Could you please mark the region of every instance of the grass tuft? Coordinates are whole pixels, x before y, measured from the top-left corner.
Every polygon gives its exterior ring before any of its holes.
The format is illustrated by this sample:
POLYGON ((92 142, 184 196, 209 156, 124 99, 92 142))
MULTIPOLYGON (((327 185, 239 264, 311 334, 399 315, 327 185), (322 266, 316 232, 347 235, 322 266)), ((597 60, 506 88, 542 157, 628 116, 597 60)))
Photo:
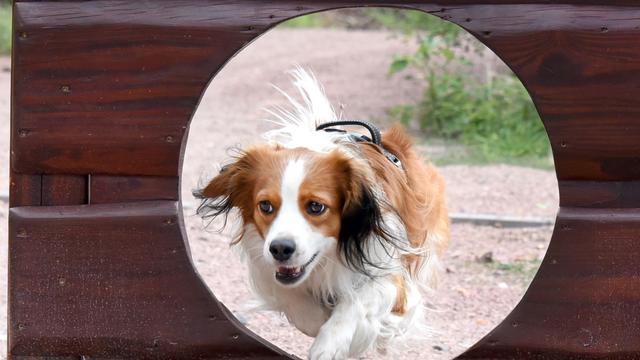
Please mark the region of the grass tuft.
POLYGON ((518 280, 524 283, 529 283, 536 273, 541 264, 541 260, 535 260, 518 260, 510 263, 494 262, 485 264, 491 269, 498 274, 509 278, 518 280))

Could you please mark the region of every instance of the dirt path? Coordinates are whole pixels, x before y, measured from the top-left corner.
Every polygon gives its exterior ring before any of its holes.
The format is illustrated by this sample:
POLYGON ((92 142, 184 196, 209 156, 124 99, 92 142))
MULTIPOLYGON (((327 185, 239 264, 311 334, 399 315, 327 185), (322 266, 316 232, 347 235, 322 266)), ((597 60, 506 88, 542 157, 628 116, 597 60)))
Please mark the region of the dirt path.
MULTIPOLYGON (((345 104, 343 110, 347 118, 383 120, 386 107, 416 100, 420 94, 419 85, 398 77, 388 78, 386 73, 393 54, 410 52, 413 45, 384 32, 349 32, 342 30, 321 30, 277 29, 260 38, 229 63, 212 83, 203 98, 192 123, 184 165, 182 197, 189 206, 194 204, 190 193, 200 178, 215 171, 217 163, 226 158, 225 149, 238 144, 246 145, 259 140, 258 135, 269 127, 261 120, 265 115, 263 108, 285 103, 268 84, 273 83, 286 90, 290 88, 285 71, 298 64, 312 68, 336 104, 345 104)), ((462 351, 480 338, 505 316, 520 298, 533 271, 545 251, 551 228, 510 230, 456 224, 453 228, 453 244, 445 260, 448 271, 444 274, 441 288, 428 299, 432 310, 427 314, 436 335, 396 358, 409 359, 446 359, 462 351), (488 252, 493 252, 493 263, 477 261, 488 252)), ((451 211, 553 217, 557 206, 557 186, 552 172, 497 165, 493 166, 452 166, 441 168, 448 182, 451 211)), ((216 295, 254 331, 288 351, 304 357, 312 339, 304 337, 277 315, 244 312, 241 305, 251 298, 246 289, 245 267, 228 249, 228 233, 218 234, 203 230, 200 220, 193 215, 193 207, 184 211, 195 266, 216 295)), ((0 125, 0 194, 8 192, 7 172, 9 135, 9 73, 1 71, 9 65, 8 59, 0 58, 0 125)), ((0 201, 0 301, 0 316, 5 317, 6 309, 7 203, 0 201)), ((6 319, 0 317, 0 334, 5 334, 6 319)), ((7 344, 0 335, 0 346, 7 344)))

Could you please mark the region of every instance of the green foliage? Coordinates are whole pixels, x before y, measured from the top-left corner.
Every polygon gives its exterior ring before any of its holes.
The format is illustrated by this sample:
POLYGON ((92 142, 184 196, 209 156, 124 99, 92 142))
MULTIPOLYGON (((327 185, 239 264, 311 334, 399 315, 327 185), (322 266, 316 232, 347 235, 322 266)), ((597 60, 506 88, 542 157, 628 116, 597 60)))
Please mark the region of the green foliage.
POLYGON ((312 28, 325 27, 329 25, 327 20, 323 13, 315 13, 313 14, 300 16, 289 20, 283 23, 283 26, 287 27, 296 28, 312 28))
POLYGON ((0 4, 0 54, 9 54, 11 49, 11 32, 12 26, 11 21, 12 15, 11 6, 9 5, 0 4))
POLYGON ((401 31, 406 34, 411 34, 417 31, 425 31, 431 34, 452 39, 455 39, 463 30, 456 25, 452 23, 445 21, 421 11, 413 10, 406 10, 387 8, 370 8, 365 11, 365 16, 369 17, 381 26, 389 29, 401 31))
POLYGON ((482 82, 474 81, 469 75, 462 72, 451 72, 439 74, 433 71, 428 74, 426 93, 417 109, 421 127, 448 138, 460 139, 466 144, 476 148, 490 160, 496 160, 502 157, 519 157, 531 155, 544 157, 548 152, 548 141, 541 121, 526 91, 518 79, 511 75, 496 75, 482 82))
POLYGON ((448 30, 449 24, 438 19, 436 20, 447 25, 439 29, 440 33, 424 32, 414 32, 420 41, 417 51, 413 54, 395 57, 389 69, 391 75, 410 68, 417 72, 425 82, 425 90, 421 101, 417 104, 399 106, 390 110, 390 116, 406 124, 415 120, 424 131, 437 136, 461 141, 482 158, 489 161, 501 161, 505 158, 546 157, 549 153, 549 143, 542 123, 528 93, 519 80, 511 73, 502 73, 492 69, 493 64, 484 64, 481 55, 482 47, 463 33, 448 30))

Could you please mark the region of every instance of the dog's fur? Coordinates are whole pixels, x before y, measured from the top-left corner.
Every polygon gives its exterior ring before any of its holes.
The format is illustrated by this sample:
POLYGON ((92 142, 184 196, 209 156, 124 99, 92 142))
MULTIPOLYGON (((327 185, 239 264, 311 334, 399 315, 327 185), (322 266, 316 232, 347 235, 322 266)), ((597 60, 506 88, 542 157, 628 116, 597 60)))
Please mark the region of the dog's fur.
POLYGON ((343 133, 316 131, 317 124, 336 120, 337 116, 314 77, 300 68, 292 73, 304 103, 287 96, 293 105, 293 111, 278 109, 272 113, 280 128, 265 134, 269 142, 246 149, 195 195, 204 200, 198 212, 204 217, 228 216, 232 209, 238 209, 242 226, 234 243, 240 245, 247 257, 252 286, 266 308, 281 312, 302 332, 316 338, 310 352, 310 359, 342 359, 360 354, 374 347, 383 351, 398 340, 419 332, 424 320, 422 293, 424 289, 435 282, 440 257, 449 241, 449 224, 445 201, 444 181, 433 166, 425 164, 412 149, 412 141, 399 126, 383 132, 382 146, 400 159, 401 167, 394 165, 375 144, 355 141, 343 133), (276 260, 277 246, 283 243, 296 246, 285 259, 276 260))

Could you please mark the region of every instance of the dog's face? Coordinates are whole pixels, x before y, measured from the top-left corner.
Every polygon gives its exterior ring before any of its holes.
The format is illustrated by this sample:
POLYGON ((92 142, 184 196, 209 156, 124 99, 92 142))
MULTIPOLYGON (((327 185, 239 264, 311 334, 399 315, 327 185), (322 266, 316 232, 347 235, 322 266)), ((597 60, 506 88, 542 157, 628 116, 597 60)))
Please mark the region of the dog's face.
POLYGON ((204 206, 215 215, 225 214, 232 208, 239 208, 245 226, 253 225, 264 242, 261 259, 272 266, 275 280, 285 286, 296 286, 304 282, 320 261, 327 258, 337 262, 340 250, 347 260, 363 250, 361 240, 373 231, 380 213, 375 206, 366 173, 356 162, 343 152, 337 150, 327 153, 319 153, 303 148, 289 149, 278 146, 262 145, 248 150, 234 163, 228 166, 202 190, 200 196, 205 198, 204 206))

